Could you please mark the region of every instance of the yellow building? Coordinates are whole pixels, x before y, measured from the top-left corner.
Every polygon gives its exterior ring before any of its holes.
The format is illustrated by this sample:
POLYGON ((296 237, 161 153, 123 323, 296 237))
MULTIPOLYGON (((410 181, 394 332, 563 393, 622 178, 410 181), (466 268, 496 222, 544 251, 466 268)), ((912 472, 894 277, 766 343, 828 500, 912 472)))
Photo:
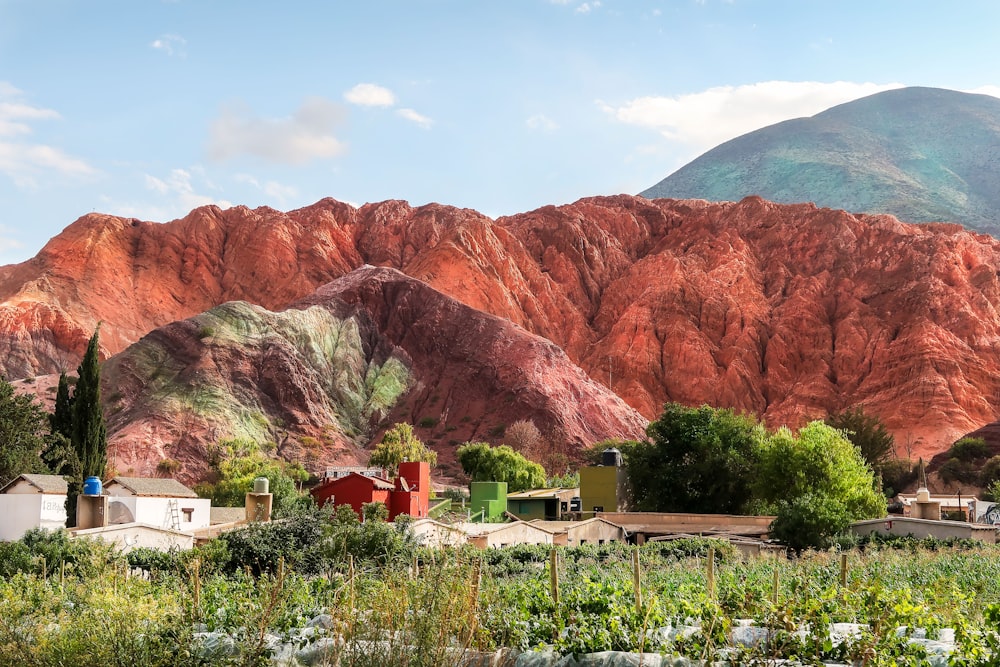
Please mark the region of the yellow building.
POLYGON ((580 486, 581 508, 583 516, 593 516, 595 512, 614 512, 627 510, 626 471, 621 464, 621 453, 616 449, 610 448, 602 452, 602 465, 580 468, 580 486))

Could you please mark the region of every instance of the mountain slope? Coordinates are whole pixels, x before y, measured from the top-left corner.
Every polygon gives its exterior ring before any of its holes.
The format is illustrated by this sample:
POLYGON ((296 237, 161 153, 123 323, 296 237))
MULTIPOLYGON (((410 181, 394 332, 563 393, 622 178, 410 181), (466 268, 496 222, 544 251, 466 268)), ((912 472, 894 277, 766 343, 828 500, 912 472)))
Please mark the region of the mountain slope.
POLYGON ((436 205, 413 208, 401 202, 385 202, 354 209, 328 199, 294 212, 200 209, 178 222, 156 225, 88 216, 50 243, 42 257, 5 270, 9 279, 0 282, 0 345, 19 352, 8 363, 31 360, 28 370, 59 370, 46 357, 55 347, 74 369, 95 320, 104 320, 101 331, 109 353, 167 318, 183 319, 236 297, 276 311, 363 263, 393 267, 474 309, 501 317, 555 344, 593 379, 607 386, 648 419, 657 417, 665 401, 734 407, 755 412, 773 425, 794 425, 858 403, 882 417, 900 438, 923 438, 923 454, 941 450, 955 437, 1000 417, 1000 287, 1000 242, 947 224, 907 225, 887 216, 856 215, 809 205, 778 205, 755 198, 720 204, 622 196, 592 198, 495 220, 471 211, 436 205), (59 340, 41 317, 22 319, 14 332, 5 323, 21 313, 62 313, 71 334, 59 340), (79 249, 96 247, 104 254, 98 263, 79 249), (111 275, 105 267, 124 267, 111 275))
POLYGON ((470 308, 397 271, 367 266, 348 274, 278 313, 242 302, 226 303, 195 317, 158 328, 104 364, 103 384, 108 406, 111 462, 120 470, 152 475, 159 461, 169 457, 183 463, 182 477, 197 480, 206 473, 206 445, 231 436, 278 443, 278 455, 301 462, 315 471, 328 464, 367 463, 367 444, 398 420, 417 425, 418 435, 437 449, 444 473, 457 474, 454 446, 469 439, 497 441, 505 425, 527 418, 571 453, 584 446, 610 437, 641 438, 647 421, 613 394, 587 377, 551 342, 530 334, 507 321, 470 308))
POLYGON ((815 116, 786 121, 740 136, 709 151, 642 193, 643 197, 700 198, 715 201, 736 201, 752 194, 780 203, 813 202, 820 206, 870 213, 887 213, 908 222, 951 221, 996 235, 1000 234, 1000 126, 1000 98, 939 89, 914 87, 887 91, 834 107, 815 116))

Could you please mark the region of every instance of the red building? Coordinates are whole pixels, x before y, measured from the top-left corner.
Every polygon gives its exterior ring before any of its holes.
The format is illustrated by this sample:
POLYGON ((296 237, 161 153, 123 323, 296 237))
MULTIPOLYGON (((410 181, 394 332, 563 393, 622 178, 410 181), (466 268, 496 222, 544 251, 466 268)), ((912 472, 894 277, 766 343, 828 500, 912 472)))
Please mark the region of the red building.
POLYGON ((404 462, 399 465, 399 474, 393 481, 371 474, 360 474, 354 471, 342 477, 328 478, 312 489, 311 493, 318 504, 350 505, 360 517, 364 503, 379 502, 385 504, 389 511, 389 519, 393 521, 398 515, 407 514, 415 518, 426 517, 429 509, 430 481, 429 464, 425 462, 404 462))

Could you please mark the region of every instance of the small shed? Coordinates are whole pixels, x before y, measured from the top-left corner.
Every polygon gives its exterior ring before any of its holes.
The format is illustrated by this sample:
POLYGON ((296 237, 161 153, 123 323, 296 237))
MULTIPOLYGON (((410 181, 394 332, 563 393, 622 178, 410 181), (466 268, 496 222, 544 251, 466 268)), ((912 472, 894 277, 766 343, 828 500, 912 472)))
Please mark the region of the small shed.
POLYGON ((569 513, 572 498, 579 496, 579 488, 548 488, 544 489, 537 489, 507 494, 507 511, 523 520, 539 520, 560 521, 565 514, 569 513))
POLYGON ((452 526, 465 532, 469 543, 479 548, 512 546, 518 544, 553 544, 553 533, 527 522, 517 521, 508 523, 473 523, 465 522, 452 526))
POLYGON ((627 535, 623 527, 600 517, 596 517, 581 521, 531 521, 532 525, 554 533, 554 543, 558 545, 577 546, 584 544, 603 544, 611 542, 624 541, 627 535))
POLYGON ((183 531, 191 531, 211 526, 211 500, 199 498, 195 492, 176 480, 169 478, 150 478, 116 477, 104 484, 104 495, 108 496, 107 524, 119 524, 138 523, 183 531))
POLYGON ((29 529, 38 528, 56 530, 65 527, 67 515, 65 506, 67 497, 68 485, 63 477, 54 475, 34 474, 21 474, 10 481, 0 489, 0 541, 18 541, 29 529))
POLYGON ((457 547, 466 543, 468 535, 460 529, 429 518, 421 518, 412 522, 410 526, 417 544, 421 546, 437 548, 446 547, 457 547))

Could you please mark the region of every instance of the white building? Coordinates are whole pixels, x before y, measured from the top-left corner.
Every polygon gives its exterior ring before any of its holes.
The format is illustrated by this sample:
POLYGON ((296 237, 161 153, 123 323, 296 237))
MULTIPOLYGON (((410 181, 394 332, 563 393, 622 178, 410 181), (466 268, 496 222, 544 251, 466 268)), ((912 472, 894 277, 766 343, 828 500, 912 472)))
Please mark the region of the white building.
POLYGON ((65 527, 67 516, 65 506, 67 495, 67 483, 62 477, 54 475, 30 474, 22 474, 12 480, 0 490, 0 541, 17 541, 31 528, 40 528, 55 530, 65 527))
POLYGON ((553 544, 553 533, 526 522, 520 521, 505 523, 478 523, 464 522, 453 524, 451 528, 457 528, 465 533, 469 543, 479 548, 512 546, 518 544, 553 544))
POLYGON ((195 492, 174 479, 115 477, 104 485, 104 494, 108 496, 107 525, 135 523, 172 530, 186 532, 208 527, 211 523, 211 500, 199 498, 195 492))

